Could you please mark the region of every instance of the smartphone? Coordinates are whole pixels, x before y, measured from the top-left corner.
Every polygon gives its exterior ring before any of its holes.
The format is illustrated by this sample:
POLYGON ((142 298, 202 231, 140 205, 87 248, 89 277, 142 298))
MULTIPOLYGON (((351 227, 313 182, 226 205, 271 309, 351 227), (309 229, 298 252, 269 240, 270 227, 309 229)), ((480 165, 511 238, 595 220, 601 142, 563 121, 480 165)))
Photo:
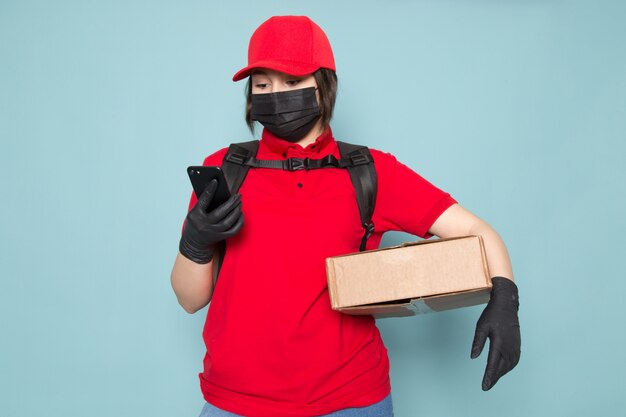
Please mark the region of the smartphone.
POLYGON ((204 191, 211 180, 216 179, 218 180, 217 188, 207 210, 208 213, 213 210, 226 201, 230 196, 230 192, 225 178, 223 172, 219 166, 188 166, 187 171, 194 191, 197 198, 199 198, 204 191))

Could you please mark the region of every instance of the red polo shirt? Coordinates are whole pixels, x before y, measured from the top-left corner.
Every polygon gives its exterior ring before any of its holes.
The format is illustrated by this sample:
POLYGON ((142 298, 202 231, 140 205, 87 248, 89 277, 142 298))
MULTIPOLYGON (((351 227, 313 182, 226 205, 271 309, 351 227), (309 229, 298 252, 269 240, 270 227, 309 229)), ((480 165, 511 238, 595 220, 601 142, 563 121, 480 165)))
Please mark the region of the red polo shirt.
MULTIPOLYGON (((363 233, 354 189, 347 170, 334 168, 292 171, 251 167, 240 189, 245 224, 238 234, 227 241, 226 254, 207 314, 203 335, 207 350, 203 372, 199 374, 202 392, 206 401, 224 410, 250 417, 295 417, 323 415, 348 407, 363 407, 378 402, 390 393, 389 366, 387 352, 373 317, 348 315, 331 309, 325 272, 325 258, 358 251, 363 233)), ((378 193, 373 219, 375 230, 367 244, 367 249, 378 248, 383 232, 391 230, 402 231, 426 238, 433 236, 426 232, 440 214, 457 201, 398 161, 393 155, 370 148, 378 176, 378 193)), ((258 159, 285 159, 291 157, 320 158, 328 154, 341 157, 330 128, 313 143, 305 147, 282 140, 264 129, 257 154, 258 159)), ((223 148, 207 157, 202 164, 220 166, 227 149, 223 148)), ((189 210, 197 201, 192 192, 189 210)))

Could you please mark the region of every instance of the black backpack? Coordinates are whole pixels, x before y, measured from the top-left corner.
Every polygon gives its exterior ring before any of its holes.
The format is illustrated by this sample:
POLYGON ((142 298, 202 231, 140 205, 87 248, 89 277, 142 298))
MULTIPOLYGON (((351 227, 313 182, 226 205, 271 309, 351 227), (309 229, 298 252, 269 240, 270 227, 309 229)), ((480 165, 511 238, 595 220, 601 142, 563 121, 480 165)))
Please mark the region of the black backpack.
MULTIPOLYGON (((350 144, 345 142, 337 141, 341 156, 339 160, 332 155, 328 155, 321 159, 299 158, 290 158, 283 160, 262 160, 256 159, 259 140, 231 144, 222 162, 221 167, 227 182, 231 194, 237 193, 250 167, 257 167, 290 170, 330 168, 344 168, 348 169, 355 191, 361 219, 361 223, 365 230, 359 250, 364 252, 367 241, 374 229, 372 218, 376 200, 377 186, 377 176, 372 156, 366 146, 350 144)), ((225 252, 225 241, 221 241, 219 251, 219 260, 217 271, 219 273, 225 252)))

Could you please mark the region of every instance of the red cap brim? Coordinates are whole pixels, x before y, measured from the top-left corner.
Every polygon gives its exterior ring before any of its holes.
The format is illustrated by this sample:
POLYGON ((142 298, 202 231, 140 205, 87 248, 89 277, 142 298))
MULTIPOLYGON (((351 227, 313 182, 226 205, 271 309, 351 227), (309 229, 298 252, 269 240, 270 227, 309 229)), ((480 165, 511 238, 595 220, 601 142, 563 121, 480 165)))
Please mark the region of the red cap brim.
POLYGON ((284 61, 268 60, 266 61, 259 61, 245 67, 240 70, 233 76, 232 80, 235 82, 245 78, 249 76, 253 69, 265 68, 274 70, 296 76, 302 76, 310 74, 321 68, 319 65, 303 63, 299 63, 291 61, 284 61))

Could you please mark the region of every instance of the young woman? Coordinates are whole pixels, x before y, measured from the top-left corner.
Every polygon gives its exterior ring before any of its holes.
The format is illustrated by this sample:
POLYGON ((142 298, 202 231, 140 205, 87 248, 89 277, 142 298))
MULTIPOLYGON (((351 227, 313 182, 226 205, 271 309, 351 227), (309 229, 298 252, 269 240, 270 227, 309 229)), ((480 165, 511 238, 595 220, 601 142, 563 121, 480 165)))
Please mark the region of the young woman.
MULTIPOLYGON (((172 275, 172 286, 183 309, 192 314, 211 302, 203 332, 207 350, 199 382, 206 403, 201 416, 293 417, 300 416, 393 416, 388 355, 372 316, 353 316, 331 310, 326 283, 325 258, 358 251, 363 233, 355 193, 347 170, 331 168, 294 171, 251 167, 239 191, 211 212, 206 211, 217 186, 213 181, 198 200, 192 194, 172 275), (219 274, 219 285, 213 285, 213 264, 216 246, 227 239, 227 249, 219 274)), ((232 80, 248 79, 246 121, 251 129, 255 120, 264 126, 256 158, 268 160, 299 158, 320 159, 326 155, 341 156, 330 126, 337 89, 334 56, 326 35, 319 26, 305 16, 276 16, 265 21, 251 36, 247 66, 236 73, 232 80)), ((374 229, 365 249, 377 249, 384 232, 391 230, 405 231, 423 238, 482 235, 493 283, 491 298, 477 324, 470 357, 476 358, 490 338, 488 361, 482 386, 486 391, 518 363, 520 352, 517 291, 506 247, 495 230, 456 201, 388 153, 370 148, 378 178, 377 198, 373 218, 374 229)), ((204 165, 220 166, 228 148, 222 148, 205 158, 204 165)))

